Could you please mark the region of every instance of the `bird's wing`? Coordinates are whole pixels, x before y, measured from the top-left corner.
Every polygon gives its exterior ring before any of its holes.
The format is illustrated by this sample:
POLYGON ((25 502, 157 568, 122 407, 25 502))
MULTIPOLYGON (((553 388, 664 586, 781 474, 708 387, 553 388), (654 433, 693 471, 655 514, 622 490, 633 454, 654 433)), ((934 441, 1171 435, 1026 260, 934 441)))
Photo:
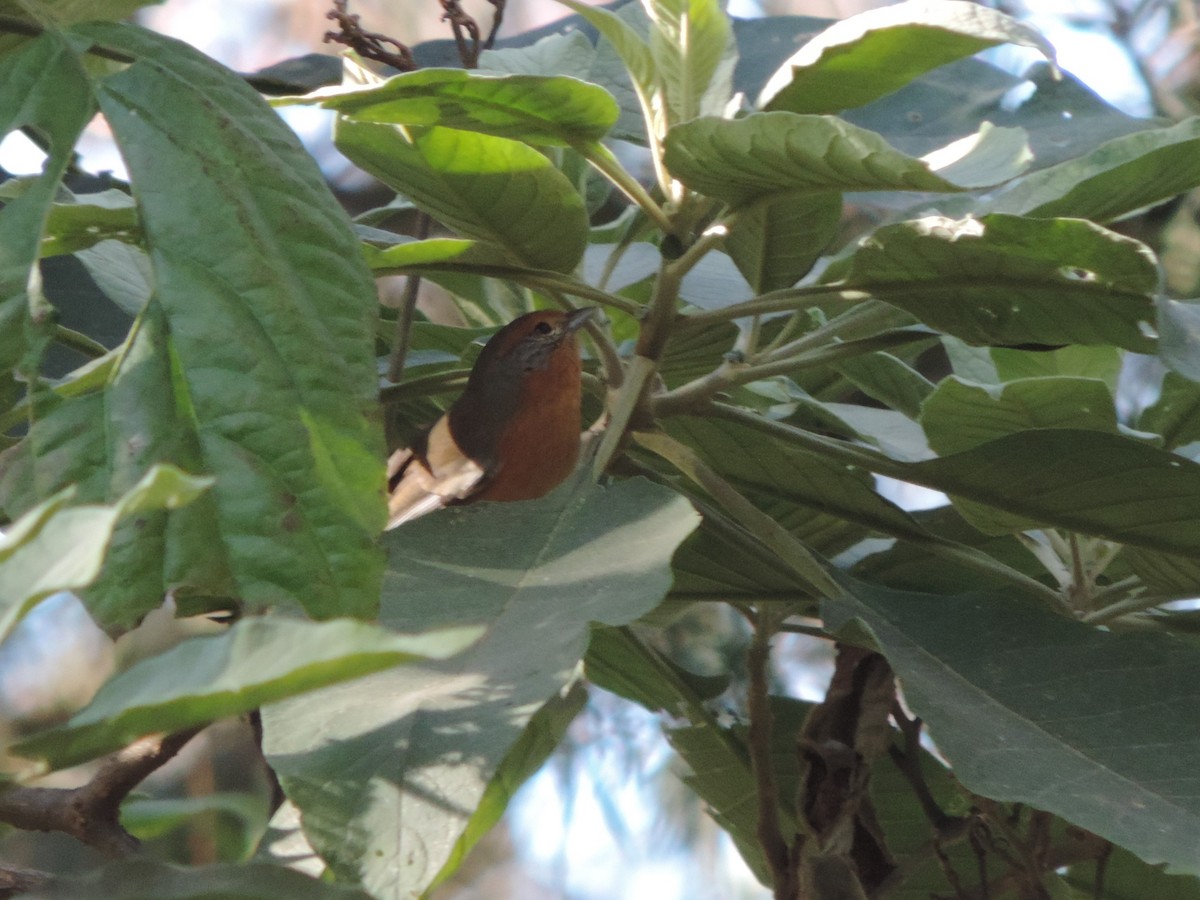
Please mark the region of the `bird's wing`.
POLYGON ((467 497, 476 492, 484 482, 487 473, 483 467, 465 455, 458 447, 450 433, 447 418, 442 417, 428 435, 424 455, 418 455, 410 450, 400 450, 393 454, 388 463, 389 481, 396 479, 388 498, 389 516, 387 528, 392 528, 467 497))

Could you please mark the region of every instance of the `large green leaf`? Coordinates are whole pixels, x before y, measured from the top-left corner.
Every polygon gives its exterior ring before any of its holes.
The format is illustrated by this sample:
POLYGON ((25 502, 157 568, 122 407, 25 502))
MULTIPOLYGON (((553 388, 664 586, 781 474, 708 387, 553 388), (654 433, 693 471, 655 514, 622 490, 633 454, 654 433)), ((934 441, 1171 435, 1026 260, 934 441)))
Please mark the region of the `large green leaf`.
POLYGON ((455 845, 439 878, 428 889, 433 890, 455 873, 473 848, 501 818, 518 789, 541 768, 562 742, 568 728, 587 703, 589 691, 578 681, 560 693, 552 695, 530 719, 523 732, 497 767, 482 796, 477 802, 469 821, 455 845))
POLYGON ((973 212, 1000 212, 1040 217, 1069 216, 1107 222, 1139 209, 1167 200, 1200 184, 1200 118, 1191 118, 1167 128, 1148 130, 1116 138, 1080 157, 1028 175, 973 206, 973 212))
MULTIPOLYGON (((33 420, 27 437, 4 461, 0 492, 7 510, 22 510, 62 485, 73 484, 84 498, 94 501, 116 498, 129 489, 154 464, 167 461, 189 472, 207 469, 192 415, 181 407, 177 378, 170 356, 173 344, 161 304, 154 300, 144 312, 122 352, 96 384, 91 373, 57 386, 52 394, 42 393, 40 405, 47 408, 33 420)), ((112 631, 127 627, 161 604, 164 593, 170 591, 186 615, 226 607, 238 593, 230 551, 220 532, 220 504, 212 491, 179 510, 144 510, 121 523, 114 532, 103 575, 80 595, 99 624, 112 631)), ((275 551, 282 558, 290 546, 282 541, 275 551)), ((307 561, 299 558, 294 564, 302 572, 307 561)))
POLYGON ((995 214, 976 219, 951 220, 938 216, 882 227, 825 270, 821 282, 850 290, 863 290, 914 315, 926 324, 972 343, 1112 344, 1141 352, 1153 351, 1153 297, 1159 278, 1153 254, 1143 245, 1087 221, 1068 219, 1040 220, 995 214))
POLYGON ((943 380, 922 406, 921 422, 933 449, 944 455, 966 450, 997 437, 1028 429, 1043 428, 1079 429, 1117 433, 1118 427, 1113 397, 1106 385, 1099 380, 1067 377, 1022 379, 995 386, 974 384, 952 376, 943 380))
POLYGON ((1093 894, 1101 876, 1105 900, 1145 900, 1149 898, 1169 898, 1173 900, 1200 900, 1200 880, 1186 875, 1169 874, 1160 867, 1151 866, 1122 848, 1115 846, 1099 872, 1090 864, 1072 866, 1064 876, 1064 880, 1083 897, 1093 894))
POLYGON ((1161 342, 1161 359, 1169 367, 1192 381, 1200 382, 1200 303, 1192 301, 1178 301, 1163 297, 1159 299, 1157 321, 1161 342))
POLYGON ((1002 13, 980 5, 943 0, 912 0, 864 12, 836 23, 807 43, 767 82, 758 103, 762 108, 800 113, 827 113, 862 106, 903 86, 925 72, 999 44, 1012 43, 1034 48, 1054 60, 1054 48, 1036 30, 1002 13))
POLYGON ((619 110, 611 95, 601 87, 569 77, 529 75, 482 75, 459 69, 424 69, 395 76, 380 84, 367 87, 333 88, 287 102, 317 103, 355 121, 418 126, 439 126, 483 133, 533 144, 563 146, 585 144, 601 140, 616 121, 619 110))
POLYGON ((838 629, 857 617, 869 626, 900 679, 908 705, 924 720, 959 781, 971 791, 997 799, 1029 803, 1103 836, 1151 862, 1165 861, 1184 870, 1200 871, 1200 774, 1200 742, 1195 725, 1200 715, 1200 648, 1166 634, 1110 634, 1055 615, 1042 606, 1002 595, 966 594, 950 597, 889 591, 858 583, 847 583, 847 595, 825 605, 826 626, 838 629))
POLYGON ((385 534, 390 558, 381 617, 386 624, 409 631, 464 624, 486 625, 487 636, 466 654, 444 664, 397 669, 264 710, 264 747, 290 798, 301 809, 307 837, 337 873, 362 881, 377 898, 402 898, 418 894, 456 863, 455 848, 507 755, 522 735, 531 716, 567 684, 586 648, 591 622, 623 624, 651 610, 670 589, 670 556, 699 519, 687 503, 673 491, 634 479, 605 489, 574 480, 540 501, 478 505, 442 511, 385 534))
POLYGON ((407 135, 398 127, 339 120, 336 129, 337 146, 358 165, 372 173, 442 223, 466 235, 505 249, 516 263, 534 268, 568 272, 579 262, 587 243, 588 218, 582 199, 567 178, 538 151, 522 143, 485 134, 440 127, 412 129, 407 135))
MULTIPOLYGON (((1002 385, 979 385, 952 376, 943 380, 922 407, 920 421, 931 447, 940 454, 947 455, 968 450, 995 438, 1031 429, 1049 428, 1082 430, 1117 434, 1119 430, 1113 397, 1108 387, 1100 380, 1069 377, 1019 379, 1002 385)), ((1026 519, 966 500, 956 499, 955 504, 970 522, 989 533, 1019 530, 1028 523, 1026 519)))
MULTIPOLYGON (((1135 440, 1103 432, 1060 429, 1041 429, 1011 434, 946 457, 907 465, 907 479, 969 500, 976 500, 1017 517, 995 533, 1014 528, 1052 525, 1168 553, 1200 558, 1200 518, 1194 514, 1200 499, 1200 465, 1135 440)), ((975 521, 976 526, 992 532, 987 522, 975 521)))
MULTIPOLYGON (((664 423, 668 432, 697 451, 707 463, 738 486, 750 489, 765 500, 784 501, 801 509, 793 510, 800 537, 807 540, 806 528, 811 526, 814 512, 828 513, 884 534, 920 540, 927 537, 908 514, 876 493, 870 474, 796 450, 744 426, 720 420, 691 417, 675 417, 664 423)), ((776 517, 784 511, 776 509, 776 517)))
POLYGON ((348 618, 319 623, 257 616, 240 620, 222 635, 189 639, 158 655, 146 659, 113 677, 101 687, 91 703, 61 727, 34 735, 9 748, 18 755, 40 759, 53 768, 68 767, 120 748, 147 734, 178 731, 258 708, 264 704, 396 666, 429 659, 444 659, 457 653, 479 637, 483 629, 467 626, 446 628, 416 635, 400 634, 348 618))
MULTIPOLYGON (((381 556, 371 542, 383 518, 381 433, 376 420, 376 378, 372 347, 376 303, 373 283, 342 212, 313 161, 290 130, 240 78, 180 42, 124 25, 94 24, 77 28, 77 34, 136 57, 138 62, 97 82, 96 93, 130 170, 170 346, 151 347, 159 366, 171 370, 176 414, 187 421, 206 472, 215 473, 216 524, 242 599, 258 605, 297 600, 316 616, 369 613, 376 605, 381 556)), ((118 434, 140 452, 144 436, 132 427, 118 434)))
POLYGON ((1200 385, 1173 372, 1167 372, 1163 377, 1159 395, 1155 402, 1142 411, 1135 422, 1138 428, 1161 435, 1167 448, 1171 449, 1200 440, 1200 385))
POLYGON ((922 404, 934 390, 934 385, 922 374, 897 357, 885 352, 877 352, 841 361, 836 364, 837 371, 853 383, 859 390, 890 408, 911 418, 916 418, 922 404))
POLYGON ((902 190, 952 192, 1000 183, 1022 172, 1030 159, 1022 131, 984 126, 976 135, 920 159, 900 153, 876 134, 834 117, 775 112, 753 114, 741 119, 700 118, 672 128, 666 139, 665 163, 671 174, 693 190, 743 207, 760 200, 834 191, 902 190))
MULTIPOLYGON (((755 779, 746 742, 745 727, 724 727, 706 704, 708 692, 699 690, 701 679, 681 669, 625 630, 598 628, 586 659, 587 676, 599 685, 656 713, 661 712, 687 723, 666 729, 667 739, 689 768, 682 778, 704 801, 708 813, 727 831, 756 877, 765 885, 771 882, 770 870, 756 836, 758 802, 755 779)), ((772 735, 777 766, 794 776, 786 781, 792 792, 780 791, 780 815, 785 834, 793 834, 796 760, 795 736, 810 705, 778 697, 771 700, 778 723, 772 735)))
POLYGON ((6 638, 17 623, 37 602, 58 591, 76 591, 87 587, 99 574, 115 528, 121 519, 160 508, 181 506, 193 500, 212 481, 188 476, 176 469, 159 466, 149 471, 139 483, 112 506, 66 506, 70 494, 64 492, 33 508, 6 529, 0 544, 0 642, 6 638))
POLYGON ((653 93, 658 79, 653 58, 647 40, 619 13, 607 9, 594 7, 578 0, 556 0, 576 12, 596 29, 614 49, 628 71, 639 94, 644 100, 648 100, 653 93))
POLYGON ((740 215, 725 241, 725 249, 749 284, 758 294, 789 287, 807 273, 832 240, 836 232, 842 209, 842 198, 837 192, 756 205, 740 215))
POLYGON ((729 20, 721 3, 716 0, 647 0, 643 5, 652 23, 649 39, 649 50, 664 90, 668 125, 688 121, 699 115, 721 114, 732 93, 732 71, 736 56, 736 48, 729 20))
POLYGON ((29 127, 48 141, 48 156, 40 176, 29 182, 23 192, 0 207, 0 325, 0 370, 7 370, 25 361, 26 368, 36 368, 36 356, 45 339, 45 326, 50 322, 36 269, 43 229, 59 182, 72 157, 75 141, 95 111, 86 75, 77 57, 59 35, 48 33, 0 55, 0 138, 18 128, 29 127), (31 350, 35 358, 23 360, 31 350))
POLYGON ((35 900, 80 900, 85 897, 103 897, 109 900, 369 900, 369 895, 354 887, 328 884, 285 867, 265 864, 214 865, 191 868, 171 866, 147 860, 113 863, 76 878, 62 879, 30 896, 35 900))
POLYGON ((1009 73, 973 57, 945 65, 866 106, 843 113, 843 117, 857 125, 876 131, 898 149, 918 156, 976 131, 982 122, 1026 131, 1035 157, 1031 167, 1042 168, 1082 156, 1107 141, 1128 133, 1171 124, 1165 120, 1137 118, 1122 113, 1069 73, 1055 72, 1048 64, 1040 63, 1019 74, 1009 73), (1012 102, 1018 94, 1023 99, 1019 105, 1012 102))

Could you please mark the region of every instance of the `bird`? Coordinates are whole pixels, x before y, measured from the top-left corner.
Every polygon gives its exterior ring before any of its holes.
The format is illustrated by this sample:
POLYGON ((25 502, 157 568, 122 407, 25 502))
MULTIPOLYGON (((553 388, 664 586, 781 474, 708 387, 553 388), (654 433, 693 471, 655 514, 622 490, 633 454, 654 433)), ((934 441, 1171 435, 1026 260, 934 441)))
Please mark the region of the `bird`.
POLYGON ((388 530, 443 507, 479 501, 515 501, 539 498, 560 484, 574 470, 580 450, 581 420, 581 358, 576 332, 595 314, 595 306, 570 311, 544 310, 521 315, 496 332, 483 347, 460 397, 412 447, 394 452, 388 462, 388 530))

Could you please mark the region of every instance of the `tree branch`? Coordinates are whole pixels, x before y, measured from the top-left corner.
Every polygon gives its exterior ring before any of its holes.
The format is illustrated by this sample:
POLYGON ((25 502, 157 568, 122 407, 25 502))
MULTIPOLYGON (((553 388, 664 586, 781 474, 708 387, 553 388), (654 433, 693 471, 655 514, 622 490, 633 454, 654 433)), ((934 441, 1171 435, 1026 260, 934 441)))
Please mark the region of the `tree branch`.
POLYGON ((768 672, 770 644, 774 629, 774 616, 760 610, 753 640, 748 652, 747 667, 749 680, 748 695, 749 724, 747 742, 752 772, 754 776, 757 801, 756 836, 772 873, 776 900, 792 900, 794 876, 788 846, 783 836, 780 823, 778 790, 772 756, 772 739, 773 719, 770 707, 768 672))
POLYGON ((339 30, 324 33, 324 41, 342 44, 349 47, 364 58, 376 61, 402 71, 413 71, 419 68, 408 46, 395 39, 383 34, 365 31, 360 24, 360 16, 348 13, 348 0, 334 0, 334 9, 326 13, 326 18, 337 23, 339 30), (391 45, 395 50, 389 50, 386 45, 391 45))
POLYGON ((126 857, 138 852, 141 844, 119 824, 120 804, 138 784, 176 755, 183 746, 203 728, 197 727, 169 735, 158 735, 142 738, 106 759, 89 782, 77 788, 70 789, 16 786, 0 793, 0 821, 27 830, 63 832, 111 857, 126 857))

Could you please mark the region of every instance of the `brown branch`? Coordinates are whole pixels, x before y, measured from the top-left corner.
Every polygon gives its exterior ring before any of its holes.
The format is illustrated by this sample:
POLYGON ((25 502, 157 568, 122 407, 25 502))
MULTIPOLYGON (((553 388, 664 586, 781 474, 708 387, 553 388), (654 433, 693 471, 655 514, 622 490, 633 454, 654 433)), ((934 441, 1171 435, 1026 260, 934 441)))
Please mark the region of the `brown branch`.
POLYGON ((73 789, 16 786, 0 793, 0 821, 27 830, 63 832, 111 857, 126 857, 139 851, 140 843, 119 824, 120 804, 135 787, 174 756, 203 727, 198 727, 169 735, 149 736, 134 742, 106 759, 89 782, 73 789))
POLYGON ((457 0, 439 0, 444 10, 442 21, 449 21, 463 66, 468 69, 476 68, 482 47, 481 31, 476 20, 464 11, 457 0), (469 36, 470 44, 466 41, 469 36))
POLYGON ((348 13, 348 0, 333 0, 334 9, 326 13, 326 18, 338 23, 339 31, 325 32, 324 41, 342 44, 349 47, 364 58, 376 61, 402 71, 413 71, 419 68, 410 48, 399 41, 384 34, 366 31, 361 27, 359 15, 348 13), (396 49, 389 51, 387 44, 396 49))
POLYGON ((748 692, 749 721, 747 742, 756 788, 758 810, 756 834, 773 877, 775 897, 779 900, 790 900, 794 895, 792 868, 788 846, 782 834, 778 804, 778 793, 772 757, 772 725, 768 680, 768 667, 772 631, 772 616, 759 615, 754 637, 748 652, 747 665, 749 681, 748 692))
POLYGON ((492 49, 503 20, 507 0, 488 0, 494 9, 492 25, 488 36, 484 43, 484 49, 492 49))
POLYGON ((908 717, 897 701, 893 706, 891 715, 904 739, 904 749, 892 745, 888 747, 889 756, 907 781, 924 813, 937 833, 938 840, 952 839, 961 835, 969 823, 967 819, 947 815, 934 798, 925 780, 920 761, 920 736, 922 725, 921 719, 908 717))
MULTIPOLYGON (((399 382, 403 374, 409 348, 422 276, 418 273, 410 273, 407 278, 400 302, 387 373, 387 379, 394 384, 399 382)), ((428 237, 431 226, 431 218, 427 213, 418 212, 416 222, 416 240, 423 240, 428 237)))
POLYGON ((22 895, 40 890, 48 886, 53 880, 53 876, 43 872, 7 866, 1 866, 0 871, 0 900, 22 895))

